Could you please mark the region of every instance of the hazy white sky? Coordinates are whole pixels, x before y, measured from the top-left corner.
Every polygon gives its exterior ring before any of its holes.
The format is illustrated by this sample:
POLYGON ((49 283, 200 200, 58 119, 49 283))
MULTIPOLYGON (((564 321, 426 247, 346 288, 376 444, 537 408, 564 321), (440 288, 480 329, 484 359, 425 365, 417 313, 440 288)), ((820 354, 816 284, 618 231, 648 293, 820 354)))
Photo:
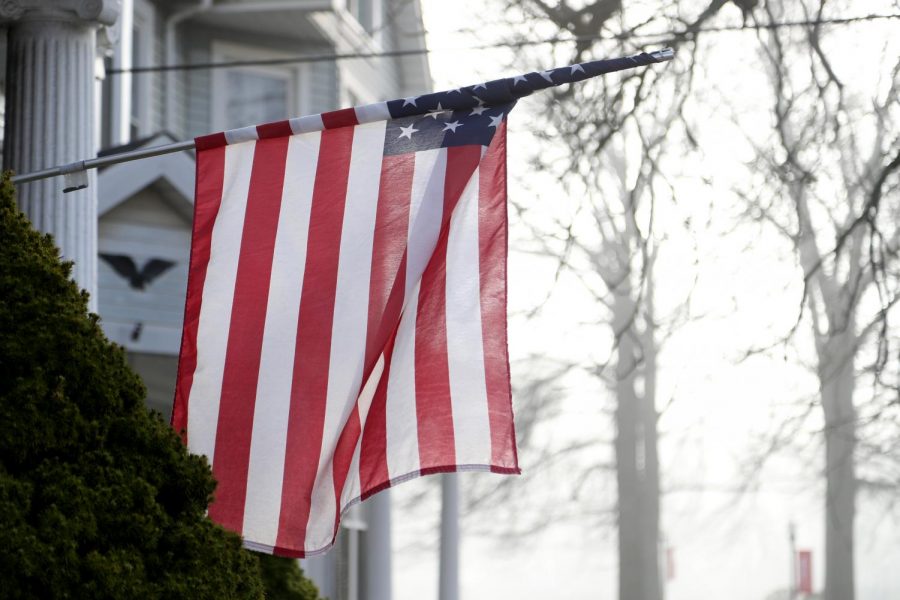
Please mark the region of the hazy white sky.
MULTIPOLYGON (((659 402, 676 399, 661 421, 664 487, 670 490, 663 499, 663 528, 666 544, 674 549, 675 577, 666 587, 667 600, 760 600, 789 583, 788 523, 796 522, 798 547, 813 549, 815 587, 822 588, 822 505, 818 457, 781 457, 771 465, 760 492, 738 496, 732 492, 742 483, 740 469, 759 438, 792 401, 816 392, 815 378, 793 361, 776 356, 737 362, 743 349, 768 341, 794 319, 800 292, 790 251, 776 238, 758 238, 748 229, 721 236, 736 211, 731 186, 746 150, 737 131, 729 128, 732 110, 753 112, 760 86, 745 47, 754 43, 752 36, 718 37, 716 56, 707 61, 698 85, 709 92, 709 106, 729 106, 728 110, 711 109, 700 143, 708 150, 702 162, 680 166, 687 175, 677 183, 680 196, 693 200, 670 215, 708 218, 707 206, 714 205, 712 226, 697 233, 695 246, 677 238, 665 247, 657 293, 661 305, 671 304, 687 292, 687 282, 699 276, 693 299, 694 312, 705 317, 686 326, 667 343, 660 362, 659 402), (712 186, 700 181, 714 173, 712 186)), ((462 598, 579 599, 616 597, 615 531, 591 515, 573 523, 559 523, 511 541, 477 534, 506 514, 502 507, 481 507, 464 518, 461 569, 462 598)), ((516 315, 542 298, 552 280, 553 263, 521 252, 528 229, 513 221, 510 266, 511 351, 514 360, 535 353, 569 352, 594 345, 578 319, 589 308, 569 281, 537 318, 527 323, 516 315)), ((395 513, 394 595, 400 600, 428 600, 437 597, 436 494, 432 494, 414 510, 395 513)), ((861 498, 858 527, 858 591, 860 600, 894 600, 900 597, 898 522, 861 498)), ((422 0, 432 48, 463 48, 491 41, 492 32, 479 29, 478 17, 486 11, 483 0, 422 0), (458 33, 474 27, 478 34, 458 33)), ((612 424, 602 410, 609 405, 604 391, 586 384, 569 388, 562 415, 544 428, 544 436, 557 442, 568 435, 593 430, 600 439, 612 439, 612 424)), ((436 90, 512 74, 507 67, 509 50, 470 52, 435 52, 430 59, 436 90)), ((510 195, 518 202, 546 202, 563 192, 535 184, 525 161, 529 135, 529 102, 524 100, 509 118, 510 195)), ((583 468, 583 457, 549 474, 528 467, 537 459, 526 451, 520 457, 526 470, 517 486, 539 508, 559 479, 583 468)), ((392 491, 399 504, 421 492, 424 481, 397 487, 392 491)), ((615 490, 611 477, 605 490, 597 490, 598 505, 615 490)), ((859 13, 870 13, 871 2, 860 2, 859 13)), ((465 474, 463 484, 476 477, 484 484, 483 476, 465 474)), ((848 56, 837 67, 852 68, 848 56)), ((516 510, 530 510, 523 499, 516 510)), ((850 57, 861 47, 847 47, 850 57)))

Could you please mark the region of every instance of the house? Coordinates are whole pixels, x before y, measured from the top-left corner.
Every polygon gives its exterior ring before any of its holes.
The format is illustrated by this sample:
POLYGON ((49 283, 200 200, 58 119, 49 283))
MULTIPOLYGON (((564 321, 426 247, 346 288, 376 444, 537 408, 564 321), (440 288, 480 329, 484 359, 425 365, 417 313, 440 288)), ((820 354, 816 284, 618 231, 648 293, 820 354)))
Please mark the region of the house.
MULTIPOLYGON (((101 154, 159 145, 211 132, 419 93, 431 89, 428 65, 425 55, 294 62, 295 58, 424 48, 424 30, 418 1, 402 0, 123 0, 115 37, 105 59, 106 76, 101 85, 98 111, 101 154), (160 65, 208 65, 197 69, 173 70, 143 69, 160 65)), ((142 375, 148 389, 148 405, 170 417, 180 339, 190 243, 195 159, 189 151, 106 167, 98 173, 98 248, 97 287, 98 311, 108 338, 125 347, 130 364, 142 375)), ((336 549, 324 556, 305 560, 304 567, 323 593, 332 600, 385 599, 390 598, 390 499, 382 493, 345 516, 336 549)))

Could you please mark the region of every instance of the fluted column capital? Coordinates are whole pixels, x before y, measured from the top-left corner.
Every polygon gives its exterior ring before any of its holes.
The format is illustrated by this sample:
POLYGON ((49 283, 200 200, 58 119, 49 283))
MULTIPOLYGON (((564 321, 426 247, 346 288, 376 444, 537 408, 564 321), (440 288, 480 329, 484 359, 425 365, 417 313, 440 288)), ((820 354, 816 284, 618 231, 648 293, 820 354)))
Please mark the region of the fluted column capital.
POLYGON ((0 24, 8 24, 25 21, 79 21, 99 25, 113 25, 120 14, 120 0, 0 0, 0 24))

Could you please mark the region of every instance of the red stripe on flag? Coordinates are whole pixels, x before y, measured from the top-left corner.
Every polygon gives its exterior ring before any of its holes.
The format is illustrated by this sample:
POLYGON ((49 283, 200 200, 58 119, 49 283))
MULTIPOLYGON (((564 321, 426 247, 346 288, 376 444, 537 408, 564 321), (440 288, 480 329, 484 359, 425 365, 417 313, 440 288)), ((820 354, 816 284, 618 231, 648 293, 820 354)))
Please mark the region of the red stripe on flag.
POLYGON ((322 112, 321 116, 324 127, 328 129, 354 126, 359 124, 354 107, 323 113, 322 112))
MULTIPOLYGON (((364 377, 363 384, 369 378, 380 353, 386 352, 386 346, 396 333, 404 300, 406 280, 407 243, 412 185, 415 166, 415 155, 410 153, 383 157, 372 255, 364 377)), ((384 397, 380 409, 375 406, 374 400, 367 417, 360 455, 360 477, 362 489, 387 481, 389 477, 386 453, 386 414, 384 410, 384 397)), ((381 382, 386 382, 387 364, 381 382)))
POLYGON ((289 411, 283 487, 277 544, 281 548, 293 548, 301 555, 304 548, 313 488, 320 457, 324 425, 336 286, 342 229, 354 127, 325 130, 322 134, 311 208, 306 263, 299 313, 290 411, 289 411))
POLYGON ((332 476, 334 488, 336 510, 335 515, 335 535, 339 526, 340 516, 341 498, 357 443, 359 439, 361 426, 358 403, 353 408, 339 436, 335 449, 332 470, 332 476))
POLYGON ((218 133, 210 134, 195 138, 195 147, 199 154, 199 152, 224 146, 228 143, 223 131, 218 133))
POLYGON ((415 331, 415 356, 414 361, 416 402, 420 463, 421 472, 440 470, 455 470, 456 454, 450 389, 446 323, 446 259, 449 231, 449 220, 464 189, 477 167, 481 157, 481 146, 448 147, 444 194, 443 214, 440 233, 436 247, 422 277, 415 331))
POLYGON ((373 244, 368 311, 368 323, 365 358, 365 372, 368 376, 384 346, 398 323, 405 289, 406 253, 413 176, 415 167, 415 155, 410 153, 383 157, 382 168, 373 244), (396 297, 398 289, 401 295, 396 297))
POLYGON ((479 235, 480 299, 485 373, 491 441, 491 468, 518 469, 511 401, 509 361, 507 339, 507 236, 506 123, 502 122, 481 162, 479 173, 479 235))
POLYGON ((183 439, 187 443, 188 402, 197 360, 197 336, 203 292, 209 260, 213 227, 220 208, 223 190, 225 155, 225 146, 219 146, 209 150, 198 152, 196 169, 195 200, 190 264, 185 305, 185 316, 178 369, 178 374, 172 418, 173 428, 182 434, 183 439))
POLYGON ((284 136, 288 137, 294 134, 289 121, 285 120, 258 125, 256 128, 258 137, 260 139, 272 138, 284 136))
POLYGON ((209 508, 209 517, 228 529, 238 531, 242 529, 254 411, 268 296, 284 179, 288 138, 282 137, 258 141, 255 148, 243 228, 223 375, 213 468, 213 473, 218 483, 213 504, 209 508))
POLYGON ((364 500, 377 492, 390 486, 390 480, 387 462, 387 434, 386 411, 387 388, 390 376, 391 361, 396 334, 396 329, 384 348, 385 359, 384 368, 370 406, 361 443, 360 460, 360 483, 361 499, 364 500))

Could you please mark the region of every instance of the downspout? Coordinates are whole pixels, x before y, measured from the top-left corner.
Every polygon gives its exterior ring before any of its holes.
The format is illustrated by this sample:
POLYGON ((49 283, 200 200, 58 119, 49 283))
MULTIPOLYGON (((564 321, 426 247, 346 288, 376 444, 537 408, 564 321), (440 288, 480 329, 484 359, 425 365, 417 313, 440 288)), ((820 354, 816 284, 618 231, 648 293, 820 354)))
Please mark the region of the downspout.
MULTIPOLYGON (((197 14, 210 10, 213 5, 213 0, 200 0, 200 4, 173 13, 165 20, 165 65, 176 64, 176 28, 182 22, 197 14)), ((176 126, 175 115, 177 105, 175 91, 178 76, 176 71, 167 71, 166 76, 166 111, 165 126, 168 131, 177 137, 181 137, 184 132, 179 132, 176 126)))

